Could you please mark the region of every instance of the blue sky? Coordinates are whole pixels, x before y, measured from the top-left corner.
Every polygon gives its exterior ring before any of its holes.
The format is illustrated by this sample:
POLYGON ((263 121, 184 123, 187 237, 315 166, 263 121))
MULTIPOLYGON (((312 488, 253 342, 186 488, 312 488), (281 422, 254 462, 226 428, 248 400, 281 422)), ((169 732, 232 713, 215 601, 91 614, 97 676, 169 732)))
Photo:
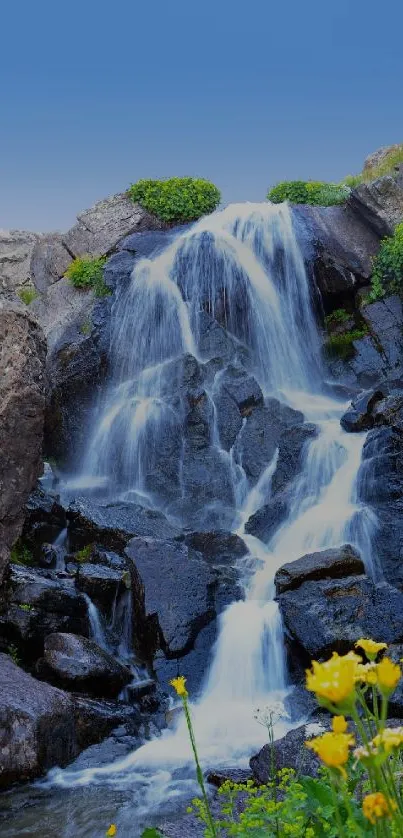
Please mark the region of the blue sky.
POLYGON ((324 0, 248 0, 205 0, 197 4, 189 0, 115 0, 109 3, 73 0, 61 5, 49 0, 21 0, 2 9, 2 45, 0 53, 0 227, 39 230, 68 229, 77 213, 101 198, 125 188, 139 178, 192 174, 209 178, 220 187, 224 201, 263 200, 268 186, 284 178, 339 179, 345 174, 361 170, 364 157, 379 146, 403 140, 403 51, 402 47, 403 5, 400 0, 339 0, 335 3, 324 0))

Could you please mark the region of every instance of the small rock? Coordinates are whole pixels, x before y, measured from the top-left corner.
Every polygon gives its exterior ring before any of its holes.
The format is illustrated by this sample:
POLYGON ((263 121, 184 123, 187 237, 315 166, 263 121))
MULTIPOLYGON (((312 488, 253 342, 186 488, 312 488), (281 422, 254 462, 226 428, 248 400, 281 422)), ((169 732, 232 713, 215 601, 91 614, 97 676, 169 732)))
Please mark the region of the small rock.
POLYGON ((332 578, 334 579, 364 573, 364 564, 358 552, 350 545, 344 545, 339 548, 334 548, 305 555, 298 559, 282 566, 275 574, 275 584, 277 594, 297 588, 306 581, 332 578))

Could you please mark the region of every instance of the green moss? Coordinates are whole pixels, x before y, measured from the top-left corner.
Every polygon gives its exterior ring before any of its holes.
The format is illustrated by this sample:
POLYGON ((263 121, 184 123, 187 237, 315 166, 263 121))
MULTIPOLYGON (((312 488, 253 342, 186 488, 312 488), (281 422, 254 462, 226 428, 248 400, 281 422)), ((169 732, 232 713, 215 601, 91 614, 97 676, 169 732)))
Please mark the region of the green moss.
POLYGON ((325 351, 329 357, 336 357, 347 360, 355 355, 354 341, 361 339, 367 335, 368 331, 365 327, 361 329, 356 329, 340 334, 331 335, 328 339, 325 345, 325 351))
POLYGON ((388 175, 394 175, 396 167, 402 163, 403 163, 403 144, 400 144, 397 149, 391 150, 379 164, 365 169, 360 174, 347 176, 344 180, 343 183, 353 188, 359 184, 371 182, 381 177, 388 175))
POLYGON ((384 238, 381 242, 377 256, 373 259, 373 271, 371 281, 371 286, 370 301, 380 300, 387 293, 401 293, 403 289, 403 222, 396 227, 393 235, 384 238))
POLYGON ((93 543, 87 545, 75 554, 75 561, 80 563, 84 563, 90 560, 94 547, 93 543))
POLYGON ((33 606, 23 603, 22 605, 20 602, 19 607, 20 609, 26 612, 30 612, 35 610, 34 609, 33 606))
POLYGON ((207 180, 188 177, 182 178, 172 178, 164 180, 141 180, 130 186, 128 193, 132 200, 157 217, 161 220, 169 223, 194 221, 201 217, 214 211, 220 203, 221 195, 217 187, 207 180))
POLYGON ((17 294, 24 304, 29 305, 38 297, 38 293, 33 285, 28 285, 18 289, 17 294))
POLYGON ((351 315, 344 309, 335 310, 325 318, 325 324, 327 328, 337 325, 341 325, 349 320, 351 315))
POLYGON ((81 325, 80 330, 81 334, 85 335, 86 336, 90 334, 92 329, 92 325, 91 321, 88 319, 81 325))
POLYGON ((268 200, 274 203, 280 203, 284 201, 288 201, 295 204, 305 204, 327 206, 342 204, 347 200, 350 190, 345 184, 339 184, 311 181, 286 181, 278 184, 270 189, 267 195, 268 200))
POLYGON ((10 553, 10 559, 13 564, 18 564, 26 566, 34 566, 34 558, 31 550, 19 539, 13 546, 10 553))
POLYGON ((16 665, 19 666, 21 665, 21 660, 19 654, 18 648, 14 644, 10 644, 8 647, 8 653, 16 665))
POLYGON ((106 262, 106 258, 102 257, 96 257, 84 256, 74 260, 68 267, 65 273, 65 275, 76 289, 87 290, 93 289, 96 297, 101 297, 109 295, 110 291, 104 282, 103 271, 106 262))

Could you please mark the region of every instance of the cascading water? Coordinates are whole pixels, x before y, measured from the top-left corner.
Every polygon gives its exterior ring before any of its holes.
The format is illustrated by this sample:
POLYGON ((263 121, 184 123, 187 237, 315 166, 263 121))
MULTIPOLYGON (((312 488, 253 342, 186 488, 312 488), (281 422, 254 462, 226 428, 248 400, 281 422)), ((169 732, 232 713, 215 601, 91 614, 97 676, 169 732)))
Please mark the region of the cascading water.
MULTIPOLYGON (((142 500, 186 522, 186 471, 190 448, 183 430, 184 406, 180 394, 182 370, 177 359, 188 354, 207 366, 215 351, 205 348, 206 323, 221 324, 232 341, 228 362, 245 364, 257 379, 265 397, 274 396, 298 411, 315 427, 310 443, 306 443, 302 472, 292 484, 287 518, 267 544, 245 533, 246 520, 270 497, 270 485, 277 466, 278 450, 254 484, 247 476, 242 462, 242 427, 234 446, 224 448, 216 420, 216 395, 222 367, 215 372, 209 387, 207 409, 211 408, 209 457, 213 451, 231 489, 224 503, 217 497, 213 505, 218 522, 232 510, 232 528, 242 536, 250 553, 248 564, 255 568, 245 581, 245 600, 231 604, 221 617, 219 634, 202 694, 192 707, 203 765, 242 764, 268 737, 254 719, 255 708, 283 701, 288 688, 280 615, 274 599, 274 575, 277 568, 309 551, 335 546, 350 540, 362 551, 368 574, 379 572, 369 549, 372 531, 376 523, 367 509, 357 501, 357 480, 365 434, 347 435, 339 425, 345 405, 324 395, 319 336, 315 320, 312 294, 293 227, 291 212, 286 205, 244 204, 229 207, 197 222, 154 260, 141 259, 134 271, 129 289, 121 289, 113 308, 112 358, 113 374, 104 401, 95 415, 89 450, 79 485, 105 487, 105 498, 142 500), (165 457, 171 465, 162 482, 155 479, 156 466, 165 457)), ((99 784, 131 789, 139 812, 155 810, 169 799, 193 793, 190 750, 185 723, 180 717, 175 727, 118 762, 82 771, 52 771, 48 782, 66 787, 99 784)), ((115 817, 124 834, 138 835, 126 809, 115 817)), ((288 728, 286 712, 275 727, 278 736, 288 728)), ((192 514, 198 515, 197 504, 192 503, 192 514)))

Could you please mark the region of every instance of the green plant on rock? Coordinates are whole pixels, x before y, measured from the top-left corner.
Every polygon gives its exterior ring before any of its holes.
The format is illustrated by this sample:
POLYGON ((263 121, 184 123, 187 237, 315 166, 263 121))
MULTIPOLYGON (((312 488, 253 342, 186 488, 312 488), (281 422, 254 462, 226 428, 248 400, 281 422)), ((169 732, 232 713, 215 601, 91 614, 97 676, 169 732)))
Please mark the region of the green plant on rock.
POLYGON ((66 270, 65 275, 70 281, 75 288, 83 290, 94 290, 95 296, 100 297, 109 295, 110 291, 104 282, 103 271, 106 261, 106 257, 99 257, 83 256, 72 261, 66 270))
POLYGON ((354 188, 362 183, 368 183, 385 176, 389 175, 394 176, 396 169, 403 161, 403 144, 399 144, 396 148, 392 148, 388 154, 376 165, 366 167, 361 173, 354 175, 349 175, 344 178, 343 183, 349 187, 354 188))
POLYGON ((143 208, 163 221, 168 223, 193 221, 214 211, 220 203, 221 195, 217 187, 207 180, 187 177, 162 180, 141 180, 130 186, 128 193, 133 201, 140 204, 143 208))
POLYGON ((375 301, 384 297, 386 293, 391 292, 401 293, 403 289, 403 223, 400 223, 396 228, 393 235, 382 239, 378 253, 373 261, 373 269, 371 283, 372 290, 370 295, 371 301, 375 301))
POLYGON ((21 665, 21 660, 19 655, 19 651, 16 645, 12 644, 11 643, 8 647, 8 653, 11 658, 16 665, 19 666, 21 665))
POLYGON ((84 563, 89 561, 91 557, 94 548, 94 544, 90 543, 77 552, 74 557, 76 562, 80 563, 84 563))
POLYGON ((23 287, 22 287, 17 290, 17 294, 23 303, 28 306, 38 297, 38 293, 33 285, 28 285, 23 287))
POLYGON ((34 563, 34 558, 32 552, 28 546, 19 538, 15 543, 11 549, 10 556, 11 563, 16 564, 27 566, 32 566, 34 563))
POLYGON ((19 608, 24 611, 27 612, 35 611, 34 610, 33 606, 26 603, 19 603, 19 608))
POLYGON ((268 200, 274 203, 280 203, 286 201, 296 204, 304 204, 326 206, 336 205, 344 203, 347 199, 350 193, 350 189, 344 184, 336 184, 317 181, 284 181, 271 188, 267 195, 268 200))
POLYGON ((329 337, 325 344, 325 351, 329 357, 337 357, 343 360, 347 360, 353 357, 355 353, 354 342, 363 338, 368 334, 368 328, 362 328, 360 329, 354 329, 350 331, 339 334, 334 334, 329 337))
POLYGON ((351 316, 345 309, 340 308, 335 310, 328 315, 325 319, 325 324, 327 328, 338 325, 341 325, 349 320, 351 316))

